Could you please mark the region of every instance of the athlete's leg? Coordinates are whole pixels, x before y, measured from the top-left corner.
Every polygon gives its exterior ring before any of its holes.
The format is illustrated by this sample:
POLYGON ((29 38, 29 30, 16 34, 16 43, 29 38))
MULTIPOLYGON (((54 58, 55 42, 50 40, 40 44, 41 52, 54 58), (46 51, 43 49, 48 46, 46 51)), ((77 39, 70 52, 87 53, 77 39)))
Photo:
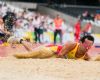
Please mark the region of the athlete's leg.
POLYGON ((46 47, 42 46, 39 47, 35 48, 34 47, 33 51, 30 51, 26 53, 22 53, 14 54, 15 57, 20 58, 49 58, 53 56, 54 55, 56 54, 50 49, 46 47))

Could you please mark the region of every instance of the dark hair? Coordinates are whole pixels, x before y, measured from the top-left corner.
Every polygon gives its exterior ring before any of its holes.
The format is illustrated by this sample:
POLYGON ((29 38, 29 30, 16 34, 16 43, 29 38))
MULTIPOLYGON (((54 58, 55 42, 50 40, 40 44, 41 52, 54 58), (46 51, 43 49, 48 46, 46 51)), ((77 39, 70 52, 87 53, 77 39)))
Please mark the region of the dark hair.
POLYGON ((82 42, 86 41, 84 40, 87 39, 94 42, 94 37, 90 35, 85 35, 87 36, 83 36, 80 40, 80 42, 84 43, 82 42))

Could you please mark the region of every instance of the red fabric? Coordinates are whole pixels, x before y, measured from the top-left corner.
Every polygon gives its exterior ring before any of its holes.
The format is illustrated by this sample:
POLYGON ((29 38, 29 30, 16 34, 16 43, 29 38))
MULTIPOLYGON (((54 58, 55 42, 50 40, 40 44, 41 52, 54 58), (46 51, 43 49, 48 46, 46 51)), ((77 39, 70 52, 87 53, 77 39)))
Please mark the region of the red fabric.
POLYGON ((61 52, 62 46, 58 46, 57 50, 57 54, 59 54, 60 50, 61 52))
MULTIPOLYGON (((62 46, 63 45, 56 45, 57 46, 57 50, 56 53, 59 54, 60 50, 61 52, 62 46)), ((50 44, 45 47, 50 47, 55 46, 54 44, 50 44)))
POLYGON ((75 26, 74 28, 75 30, 75 41, 78 41, 80 37, 80 30, 81 32, 80 25, 80 21, 78 21, 75 26))

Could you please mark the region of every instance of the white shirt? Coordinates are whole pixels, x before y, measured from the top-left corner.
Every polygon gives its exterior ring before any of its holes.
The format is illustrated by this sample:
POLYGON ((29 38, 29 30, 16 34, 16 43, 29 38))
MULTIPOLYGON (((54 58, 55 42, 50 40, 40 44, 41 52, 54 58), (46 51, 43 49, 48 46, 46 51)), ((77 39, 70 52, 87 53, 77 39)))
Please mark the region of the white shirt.
POLYGON ((39 28, 41 21, 39 17, 37 20, 35 18, 32 23, 35 28, 39 28))

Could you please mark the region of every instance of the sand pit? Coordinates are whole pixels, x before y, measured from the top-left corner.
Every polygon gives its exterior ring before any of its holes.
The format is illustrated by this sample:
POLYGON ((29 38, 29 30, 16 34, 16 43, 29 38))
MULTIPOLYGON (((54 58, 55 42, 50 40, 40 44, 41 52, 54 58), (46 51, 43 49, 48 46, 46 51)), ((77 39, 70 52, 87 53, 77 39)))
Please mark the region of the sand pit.
POLYGON ((100 62, 98 61, 84 61, 80 60, 76 61, 77 60, 60 59, 18 59, 9 57, 4 58, 6 57, 0 59, 0 80, 100 80, 100 62))
MULTIPOLYGON (((76 60, 60 59, 57 58, 53 59, 16 59, 16 58, 12 56, 13 52, 18 52, 25 51, 23 48, 19 47, 18 46, 18 49, 14 48, 13 50, 9 47, 3 48, 5 47, 0 47, 0 56, 4 56, 0 58, 0 80, 100 80, 100 61, 90 61, 76 60)), ((100 48, 93 48, 88 52, 92 54, 92 55, 96 55, 96 53, 100 53, 100 48)))

